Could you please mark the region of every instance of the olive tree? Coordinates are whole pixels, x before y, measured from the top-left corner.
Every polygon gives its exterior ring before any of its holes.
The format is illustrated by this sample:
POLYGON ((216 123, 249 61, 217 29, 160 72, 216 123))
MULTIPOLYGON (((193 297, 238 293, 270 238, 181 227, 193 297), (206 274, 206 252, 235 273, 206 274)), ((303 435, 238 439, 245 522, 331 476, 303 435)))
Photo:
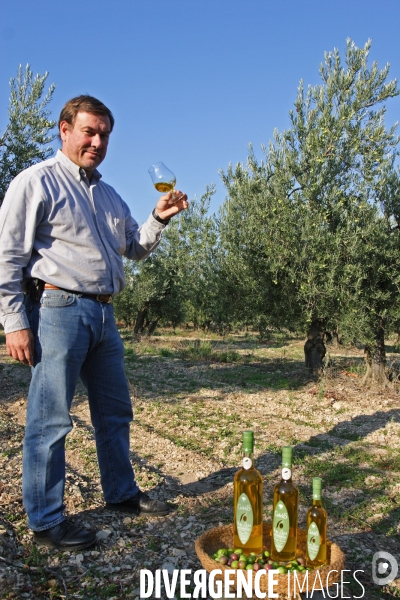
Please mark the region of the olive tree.
POLYGON ((342 289, 352 289, 351 282, 343 278, 351 256, 358 281, 370 279, 372 265, 385 275, 357 295, 358 312, 368 315, 377 293, 387 301, 375 304, 376 316, 368 319, 370 329, 365 329, 361 339, 366 344, 367 362, 378 362, 373 371, 382 372, 384 365, 384 356, 371 348, 381 347, 386 314, 394 306, 395 298, 387 286, 387 274, 393 266, 389 256, 381 252, 382 236, 382 225, 379 206, 382 187, 392 167, 398 141, 394 127, 387 129, 384 121, 386 101, 399 94, 396 80, 388 81, 389 65, 379 70, 377 63, 368 64, 371 41, 367 42, 364 48, 358 48, 348 39, 344 67, 338 50, 325 54, 325 64, 319 68, 323 84, 309 88, 306 95, 301 84, 291 117, 292 126, 285 136, 288 152, 287 164, 293 175, 293 185, 289 194, 305 205, 310 219, 309 235, 306 246, 306 253, 309 257, 303 264, 300 271, 303 275, 298 294, 299 301, 309 305, 309 320, 316 333, 309 337, 309 346, 312 351, 314 339, 320 344, 321 328, 315 325, 319 323, 333 327, 339 322, 346 326, 348 334, 359 332, 359 319, 348 319, 352 304, 348 295, 337 293, 342 289), (360 240, 368 240, 369 246, 359 244, 360 240), (371 245, 377 252, 371 254, 371 245))
POLYGON ((53 155, 53 148, 49 145, 55 137, 51 132, 55 125, 55 121, 50 120, 50 111, 46 109, 52 98, 55 88, 54 84, 50 85, 48 91, 44 94, 45 83, 49 73, 34 76, 29 64, 24 69, 19 65, 17 78, 11 78, 10 83, 11 92, 8 111, 9 119, 5 131, 0 137, 0 207, 4 198, 7 189, 12 179, 22 170, 53 155))
POLYGON ((200 199, 190 201, 188 210, 171 220, 163 235, 160 245, 156 249, 146 260, 139 263, 126 262, 125 267, 126 287, 116 299, 115 305, 117 318, 122 320, 127 324, 134 323, 134 332, 152 334, 158 324, 176 326, 189 320, 202 327, 210 318, 210 302, 213 292, 210 264, 216 237, 212 217, 208 215, 209 203, 214 190, 211 186, 200 199))
MULTIPOLYGON (((275 132, 274 139, 264 151, 265 159, 258 164, 251 153, 246 168, 239 165, 222 175, 229 194, 224 209, 224 229, 234 231, 236 222, 236 238, 231 244, 232 252, 227 251, 233 265, 235 248, 239 255, 238 267, 244 275, 241 279, 248 291, 247 300, 253 314, 263 309, 266 320, 289 326, 308 325, 308 338, 305 346, 306 364, 313 369, 321 366, 325 351, 324 330, 343 327, 349 337, 359 335, 366 346, 368 361, 375 361, 381 354, 369 350, 380 342, 385 319, 362 319, 366 326, 361 332, 359 317, 351 319, 357 289, 358 313, 369 314, 372 297, 366 286, 361 293, 358 283, 369 269, 367 248, 359 242, 368 238, 369 246, 382 243, 382 195, 391 172, 398 142, 394 127, 387 129, 384 122, 386 101, 399 94, 396 81, 388 81, 389 65, 380 70, 375 62, 369 65, 370 42, 358 49, 351 40, 347 40, 344 66, 338 50, 325 54, 325 62, 320 68, 322 83, 304 90, 304 84, 300 83, 294 110, 290 111, 291 127, 281 134, 275 132)), ((384 291, 385 309, 375 306, 378 311, 391 312, 395 303, 393 288, 384 291)), ((383 259, 378 271, 390 272, 394 261, 387 263, 377 245, 373 260, 383 259)), ((385 288, 386 274, 379 282, 385 288)))

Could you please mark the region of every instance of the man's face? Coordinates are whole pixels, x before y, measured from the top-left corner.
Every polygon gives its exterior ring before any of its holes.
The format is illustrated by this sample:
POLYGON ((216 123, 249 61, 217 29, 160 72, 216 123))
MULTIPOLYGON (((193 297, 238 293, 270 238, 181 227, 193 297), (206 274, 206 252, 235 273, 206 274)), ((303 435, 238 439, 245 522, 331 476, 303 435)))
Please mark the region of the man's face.
POLYGON ((89 180, 94 170, 103 160, 106 155, 109 137, 111 130, 110 120, 108 116, 85 112, 78 112, 73 126, 69 125, 65 120, 60 123, 60 133, 62 141, 62 152, 76 164, 85 170, 89 180))

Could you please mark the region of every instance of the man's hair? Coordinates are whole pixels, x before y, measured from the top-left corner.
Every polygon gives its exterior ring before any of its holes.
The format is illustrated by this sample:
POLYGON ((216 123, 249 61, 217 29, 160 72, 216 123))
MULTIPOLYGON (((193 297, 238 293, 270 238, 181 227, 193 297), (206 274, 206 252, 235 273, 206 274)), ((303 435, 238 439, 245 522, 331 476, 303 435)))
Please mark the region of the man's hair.
POLYGON ((86 112, 95 114, 108 116, 110 120, 111 130, 112 131, 114 124, 114 118, 110 110, 99 100, 89 95, 81 95, 71 99, 66 103, 61 111, 58 123, 59 128, 62 121, 66 121, 69 125, 73 126, 78 112, 86 112))

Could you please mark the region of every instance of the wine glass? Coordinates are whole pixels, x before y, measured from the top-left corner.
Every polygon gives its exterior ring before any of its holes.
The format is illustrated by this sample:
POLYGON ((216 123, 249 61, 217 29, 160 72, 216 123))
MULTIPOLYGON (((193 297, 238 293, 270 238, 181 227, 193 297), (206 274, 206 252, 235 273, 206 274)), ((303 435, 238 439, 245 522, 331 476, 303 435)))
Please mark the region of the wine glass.
POLYGON ((152 180, 154 186, 159 192, 163 193, 172 192, 172 197, 168 203, 172 204, 177 201, 174 197, 174 190, 176 182, 176 178, 173 172, 168 169, 162 162, 157 162, 150 167, 148 171, 152 180))

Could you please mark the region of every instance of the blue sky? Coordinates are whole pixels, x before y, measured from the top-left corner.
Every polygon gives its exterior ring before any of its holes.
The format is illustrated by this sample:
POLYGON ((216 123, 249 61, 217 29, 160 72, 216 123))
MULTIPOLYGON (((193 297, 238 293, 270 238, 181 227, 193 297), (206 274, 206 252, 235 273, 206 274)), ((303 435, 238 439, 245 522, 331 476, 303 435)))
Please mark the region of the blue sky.
MULTIPOLYGON (((84 2, 75 0, 0 0, 0 132, 6 126, 10 76, 15 76, 19 64, 30 64, 34 73, 49 72, 48 82, 57 86, 50 108, 56 120, 65 100, 81 93, 89 93, 98 97, 110 107, 116 119, 107 157, 100 169, 105 180, 116 188, 128 204, 137 221, 144 222, 159 196, 152 186, 147 170, 153 162, 162 161, 177 175, 177 187, 187 192, 190 198, 203 193, 207 184, 217 183, 217 192, 211 205, 214 211, 224 199, 224 190, 217 171, 230 163, 245 162, 251 142, 257 155, 261 156, 260 145, 268 143, 276 126, 280 131, 289 125, 288 112, 293 105, 299 80, 311 85, 319 82, 318 68, 325 51, 338 47, 343 53, 346 38, 351 37, 359 47, 372 37, 371 59, 381 65, 391 62, 391 78, 400 78, 399 24, 400 20, 400 0, 394 0, 193 0, 93 0, 84 2)), ((400 117, 400 98, 395 98, 388 105, 387 123, 392 124, 400 117)))

